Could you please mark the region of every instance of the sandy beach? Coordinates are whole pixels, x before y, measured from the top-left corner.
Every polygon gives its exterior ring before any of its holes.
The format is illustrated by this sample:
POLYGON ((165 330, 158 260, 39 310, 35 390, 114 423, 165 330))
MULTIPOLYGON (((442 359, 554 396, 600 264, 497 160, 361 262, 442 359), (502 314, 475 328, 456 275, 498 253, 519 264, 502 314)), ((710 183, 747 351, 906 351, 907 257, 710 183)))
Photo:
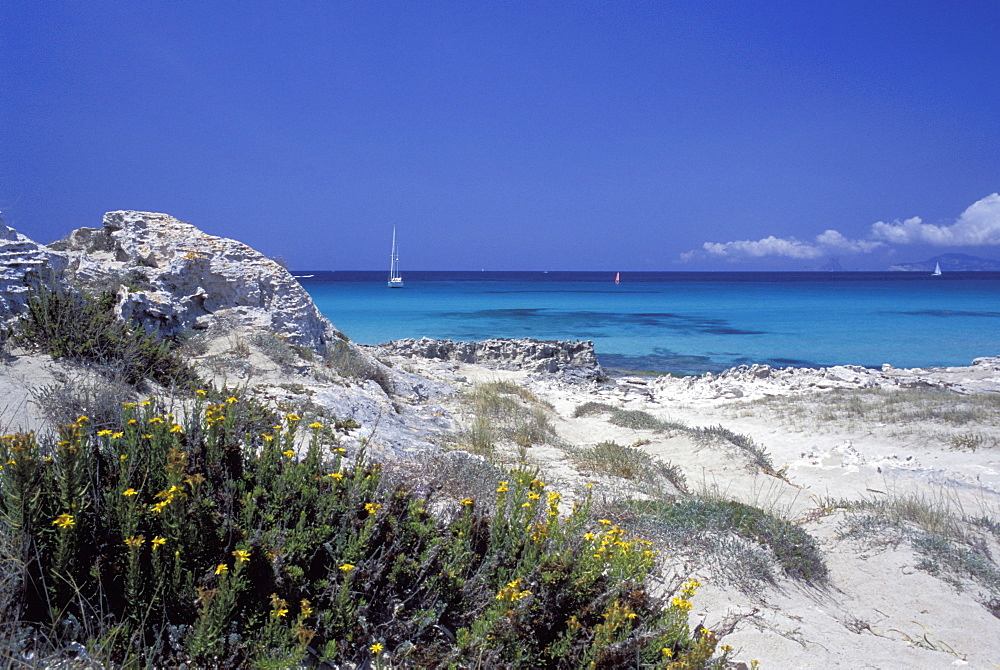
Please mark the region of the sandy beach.
POLYGON ((661 548, 661 577, 666 585, 693 576, 706 585, 696 599, 692 618, 715 630, 729 630, 722 643, 733 645, 738 660, 778 668, 867 668, 995 667, 1000 661, 1000 605, 995 558, 1000 553, 1000 445, 997 359, 982 359, 967 367, 883 371, 845 366, 820 370, 775 370, 758 366, 698 377, 621 378, 583 384, 562 382, 558 376, 388 355, 388 363, 459 388, 442 406, 461 424, 463 394, 483 383, 512 382, 528 390, 549 411, 559 444, 500 448, 496 458, 513 465, 523 455, 556 487, 579 492, 590 481, 606 502, 636 494, 626 479, 580 469, 571 451, 613 440, 680 467, 690 495, 742 502, 792 522, 815 539, 829 574, 825 580, 796 580, 774 570, 774 582, 752 579, 753 566, 740 564, 740 554, 723 552, 710 559, 682 542, 661 548), (749 438, 773 461, 778 477, 749 467, 746 455, 724 440, 707 440, 678 428, 646 429, 614 425, 605 411, 580 417, 579 407, 595 402, 693 429, 717 426, 749 438))

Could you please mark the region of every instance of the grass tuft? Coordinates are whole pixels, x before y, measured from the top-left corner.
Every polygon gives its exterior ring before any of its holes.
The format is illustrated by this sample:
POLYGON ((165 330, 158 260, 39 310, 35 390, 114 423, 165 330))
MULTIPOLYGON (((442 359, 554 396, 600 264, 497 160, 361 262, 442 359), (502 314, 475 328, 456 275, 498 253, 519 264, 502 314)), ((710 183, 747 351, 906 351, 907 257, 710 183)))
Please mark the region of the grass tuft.
POLYGON ((1000 600, 1000 568, 993 557, 1000 545, 1000 523, 988 515, 969 516, 942 494, 935 496, 891 493, 884 498, 828 503, 828 507, 843 510, 847 513, 840 523, 838 536, 864 546, 879 549, 907 544, 922 557, 916 567, 953 584, 957 588, 963 588, 962 580, 968 580, 981 589, 980 602, 993 613, 990 603, 1000 600))
POLYGON ((550 409, 528 390, 511 382, 495 381, 480 384, 462 395, 461 399, 472 419, 456 434, 458 447, 491 459, 496 458, 498 446, 515 445, 521 452, 534 445, 551 443, 557 437, 549 417, 550 409))
POLYGON ((385 367, 367 357, 355 346, 346 340, 339 339, 329 345, 323 361, 341 376, 349 378, 374 381, 387 395, 392 396, 396 391, 390 374, 385 367))

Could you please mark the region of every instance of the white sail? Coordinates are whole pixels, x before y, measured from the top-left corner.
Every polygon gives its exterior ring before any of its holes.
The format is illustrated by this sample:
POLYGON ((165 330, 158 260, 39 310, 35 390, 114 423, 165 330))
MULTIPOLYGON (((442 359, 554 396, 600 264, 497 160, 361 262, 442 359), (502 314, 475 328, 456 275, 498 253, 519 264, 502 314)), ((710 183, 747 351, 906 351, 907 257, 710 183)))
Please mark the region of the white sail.
POLYGON ((398 252, 396 242, 396 230, 394 226, 393 234, 388 285, 391 288, 402 288, 404 284, 398 268, 398 252))
POLYGON ((936 265, 934 272, 933 271, 932 276, 940 276, 942 273, 939 261, 936 265))

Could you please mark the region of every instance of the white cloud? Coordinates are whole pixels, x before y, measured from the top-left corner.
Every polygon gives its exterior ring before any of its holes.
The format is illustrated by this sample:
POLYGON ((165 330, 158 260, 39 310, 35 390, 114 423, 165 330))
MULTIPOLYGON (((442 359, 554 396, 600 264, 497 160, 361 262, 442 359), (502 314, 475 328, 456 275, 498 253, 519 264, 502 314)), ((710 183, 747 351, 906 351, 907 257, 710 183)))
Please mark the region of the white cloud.
POLYGON ((849 253, 866 254, 883 248, 892 253, 887 244, 902 244, 919 243, 943 246, 977 246, 1000 245, 1000 194, 994 193, 969 206, 953 224, 943 226, 924 223, 917 217, 891 223, 877 222, 871 226, 871 239, 849 239, 837 230, 829 229, 816 236, 813 242, 802 241, 792 237, 782 238, 771 236, 757 240, 740 240, 721 243, 707 242, 702 245, 703 251, 695 250, 681 254, 681 259, 687 262, 706 252, 710 255, 732 259, 777 256, 795 259, 815 259, 834 253, 849 253))
MULTIPOLYGON (((883 241, 851 240, 838 231, 830 229, 817 236, 814 243, 801 241, 795 238, 781 238, 770 236, 756 241, 742 240, 720 243, 708 242, 703 244, 703 249, 711 255, 733 258, 759 258, 767 256, 781 256, 796 259, 814 259, 822 257, 832 252, 868 253, 886 245, 883 241)), ((690 261, 696 252, 690 251, 682 254, 682 260, 690 261)))
POLYGON ((960 216, 954 224, 944 225, 925 224, 920 217, 915 217, 899 222, 887 223, 880 221, 872 225, 871 231, 873 237, 892 243, 899 244, 921 243, 942 246, 987 246, 1000 245, 1000 194, 994 193, 969 206, 960 216))
POLYGON ((821 234, 816 237, 816 242, 820 245, 849 252, 860 253, 869 253, 886 245, 880 241, 858 240, 852 240, 846 237, 838 231, 830 229, 821 234))
POLYGON ((823 251, 816 246, 791 238, 787 239, 770 236, 757 241, 744 240, 721 243, 707 242, 703 244, 703 249, 711 255, 729 257, 747 257, 758 258, 766 256, 783 256, 798 259, 814 259, 823 255, 823 251))

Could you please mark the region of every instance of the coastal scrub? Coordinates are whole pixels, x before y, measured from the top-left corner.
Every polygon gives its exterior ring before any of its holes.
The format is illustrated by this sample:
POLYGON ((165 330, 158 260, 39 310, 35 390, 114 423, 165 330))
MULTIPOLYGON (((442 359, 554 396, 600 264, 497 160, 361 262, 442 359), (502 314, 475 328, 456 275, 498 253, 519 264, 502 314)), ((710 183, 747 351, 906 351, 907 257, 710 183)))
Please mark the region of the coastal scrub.
POLYGON ((671 599, 658 599, 645 586, 657 558, 652 546, 606 519, 593 519, 589 497, 569 506, 530 468, 505 471, 488 500, 454 499, 454 512, 439 516, 431 496, 388 481, 361 450, 349 459, 338 442, 329 443, 326 425, 291 413, 267 425, 245 421, 242 399, 202 390, 185 416, 175 416, 154 400, 125 404, 122 424, 98 429, 82 414, 51 441, 26 433, 0 437, 0 521, 4 528, 3 646, 17 659, 56 657, 72 644, 108 665, 294 666, 309 658, 332 665, 366 663, 421 666, 724 667, 729 651, 716 654, 717 635, 687 623, 696 584, 690 581, 671 599))

